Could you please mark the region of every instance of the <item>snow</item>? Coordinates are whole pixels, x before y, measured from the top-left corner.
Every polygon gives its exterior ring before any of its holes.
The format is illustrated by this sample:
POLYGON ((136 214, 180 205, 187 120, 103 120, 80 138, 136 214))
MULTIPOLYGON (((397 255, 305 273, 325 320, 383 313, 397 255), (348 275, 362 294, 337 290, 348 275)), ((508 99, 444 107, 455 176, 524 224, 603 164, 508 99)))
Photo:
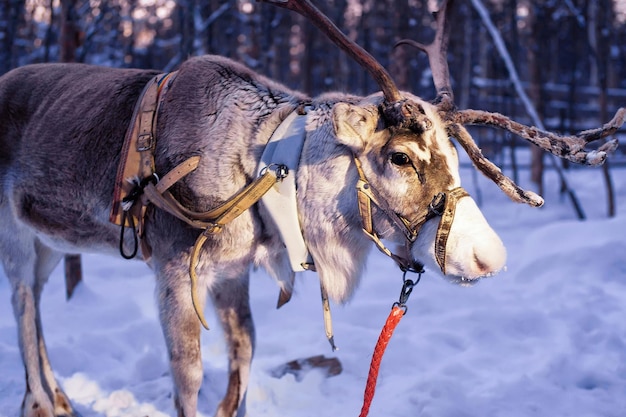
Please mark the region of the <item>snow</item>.
MULTIPOLYGON (((602 175, 599 169, 584 168, 570 172, 569 179, 583 205, 589 220, 578 221, 568 201, 558 194, 557 177, 548 172, 545 208, 537 209, 512 203, 492 184, 480 177, 479 183, 484 203, 482 210, 509 250, 508 270, 471 287, 452 286, 432 271, 426 272, 408 300, 408 312, 397 328, 383 360, 370 416, 473 417, 525 417, 529 416, 622 417, 626 414, 626 169, 614 169, 613 176, 618 198, 618 217, 607 220, 602 175)), ((42 312, 48 350, 58 379, 82 417, 158 417, 174 415, 171 382, 154 300, 154 283, 150 271, 140 262, 93 255, 83 256, 84 280, 71 301, 65 302, 62 266, 56 269, 43 295, 42 312)), ((252 304, 257 331, 257 346, 248 395, 249 416, 358 416, 372 351, 390 308, 399 295, 402 278, 392 261, 373 251, 361 289, 347 306, 333 306, 335 338, 340 350, 333 353, 325 337, 318 283, 313 272, 299 275, 294 299, 279 310, 274 309, 279 289, 261 270, 253 273, 252 304), (306 373, 298 383, 291 373, 278 380, 270 372, 287 361, 321 354, 338 357, 344 366, 342 374, 327 379, 319 369, 306 373)), ((0 417, 17 417, 25 387, 8 282, 0 273, 0 417)), ((202 333, 202 350, 205 378, 199 398, 199 416, 211 416, 225 391, 227 378, 225 348, 216 319, 207 308, 210 330, 202 333)), ((463 168, 464 184, 470 193, 476 192, 469 168, 463 168)))

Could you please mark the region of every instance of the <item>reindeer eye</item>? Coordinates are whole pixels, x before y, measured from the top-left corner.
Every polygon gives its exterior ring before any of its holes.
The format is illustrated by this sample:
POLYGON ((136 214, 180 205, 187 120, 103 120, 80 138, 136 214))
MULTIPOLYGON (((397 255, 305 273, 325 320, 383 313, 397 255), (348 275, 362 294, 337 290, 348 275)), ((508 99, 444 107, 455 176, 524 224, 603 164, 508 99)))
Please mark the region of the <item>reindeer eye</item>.
POLYGON ((406 165, 411 163, 411 161, 407 154, 400 152, 396 152, 392 154, 391 153, 390 160, 391 162, 396 165, 401 166, 406 165))

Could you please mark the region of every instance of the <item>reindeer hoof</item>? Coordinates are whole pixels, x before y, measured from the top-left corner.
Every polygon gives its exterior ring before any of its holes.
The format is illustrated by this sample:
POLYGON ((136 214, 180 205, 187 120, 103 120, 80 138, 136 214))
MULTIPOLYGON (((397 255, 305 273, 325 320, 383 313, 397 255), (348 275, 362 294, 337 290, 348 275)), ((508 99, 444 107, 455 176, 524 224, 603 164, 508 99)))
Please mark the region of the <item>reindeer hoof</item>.
POLYGON ((82 417, 75 411, 74 411, 69 400, 67 396, 60 388, 56 388, 54 395, 54 417, 82 417))
POLYGON ((47 396, 43 395, 37 396, 31 393, 27 393, 22 404, 22 410, 21 417, 56 417, 52 406, 47 396))

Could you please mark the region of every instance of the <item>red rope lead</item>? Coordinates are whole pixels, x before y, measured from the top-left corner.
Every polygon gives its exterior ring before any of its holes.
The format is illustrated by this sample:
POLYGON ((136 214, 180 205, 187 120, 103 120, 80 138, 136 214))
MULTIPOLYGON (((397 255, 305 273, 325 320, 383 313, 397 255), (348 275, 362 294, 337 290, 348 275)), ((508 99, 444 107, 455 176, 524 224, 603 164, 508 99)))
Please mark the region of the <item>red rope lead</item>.
POLYGON ((398 305, 394 305, 381 332, 376 345, 372 358, 364 394, 364 402, 359 417, 367 417, 371 403, 373 399, 381 361, 390 339, 396 327, 403 316, 406 310, 398 305))

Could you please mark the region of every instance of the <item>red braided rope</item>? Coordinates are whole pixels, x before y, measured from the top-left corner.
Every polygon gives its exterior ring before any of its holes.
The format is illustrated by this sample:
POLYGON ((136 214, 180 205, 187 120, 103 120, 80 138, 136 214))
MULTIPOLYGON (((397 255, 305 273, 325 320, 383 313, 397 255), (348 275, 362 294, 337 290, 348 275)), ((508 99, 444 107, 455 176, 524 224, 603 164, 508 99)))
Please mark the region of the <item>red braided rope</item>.
POLYGON ((364 402, 359 417, 367 417, 371 403, 373 399, 381 361, 390 339, 397 325, 405 313, 406 310, 396 305, 392 309, 382 330, 378 339, 372 358, 364 394, 364 402))

